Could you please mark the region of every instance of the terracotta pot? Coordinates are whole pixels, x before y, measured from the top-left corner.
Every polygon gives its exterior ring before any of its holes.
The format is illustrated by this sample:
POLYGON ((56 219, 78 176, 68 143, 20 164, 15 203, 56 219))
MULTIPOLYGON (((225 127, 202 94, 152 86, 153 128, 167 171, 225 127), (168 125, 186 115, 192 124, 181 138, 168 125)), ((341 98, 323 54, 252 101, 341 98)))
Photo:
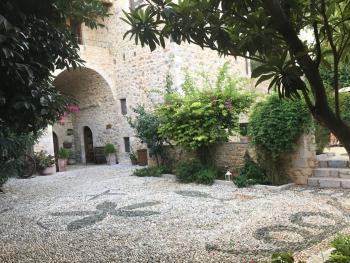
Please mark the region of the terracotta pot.
POLYGON ((116 164, 116 155, 114 154, 108 154, 106 158, 107 162, 108 165, 112 165, 116 164))
POLYGON ((44 168, 45 169, 40 170, 40 175, 51 175, 55 173, 56 172, 56 168, 54 164, 53 166, 44 168))
POLYGON ((76 164, 76 160, 74 159, 68 159, 68 165, 72 165, 76 164))
POLYGON ((60 172, 66 171, 67 163, 67 159, 60 159, 59 157, 58 162, 59 173, 60 172))

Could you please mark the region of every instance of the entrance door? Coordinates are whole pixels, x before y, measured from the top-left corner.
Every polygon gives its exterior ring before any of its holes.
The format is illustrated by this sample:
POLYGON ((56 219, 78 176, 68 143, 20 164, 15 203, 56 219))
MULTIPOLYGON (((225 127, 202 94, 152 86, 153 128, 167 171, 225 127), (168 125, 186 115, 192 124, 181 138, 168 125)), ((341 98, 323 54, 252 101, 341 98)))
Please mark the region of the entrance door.
POLYGON ((59 144, 58 137, 56 133, 54 132, 52 133, 53 137, 54 150, 55 162, 56 170, 58 173, 58 158, 59 144))
POLYGON ((90 163, 94 162, 94 155, 93 140, 93 136, 90 128, 86 126, 84 128, 84 139, 85 151, 85 155, 86 163, 90 163))

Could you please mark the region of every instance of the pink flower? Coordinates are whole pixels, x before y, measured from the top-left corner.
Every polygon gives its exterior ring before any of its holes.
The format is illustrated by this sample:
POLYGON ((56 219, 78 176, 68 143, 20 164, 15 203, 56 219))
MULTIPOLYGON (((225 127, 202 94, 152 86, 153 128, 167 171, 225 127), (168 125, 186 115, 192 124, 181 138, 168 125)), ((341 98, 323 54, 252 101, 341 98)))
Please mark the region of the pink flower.
POLYGON ((224 107, 229 110, 232 109, 232 103, 230 101, 226 101, 224 104, 224 107))

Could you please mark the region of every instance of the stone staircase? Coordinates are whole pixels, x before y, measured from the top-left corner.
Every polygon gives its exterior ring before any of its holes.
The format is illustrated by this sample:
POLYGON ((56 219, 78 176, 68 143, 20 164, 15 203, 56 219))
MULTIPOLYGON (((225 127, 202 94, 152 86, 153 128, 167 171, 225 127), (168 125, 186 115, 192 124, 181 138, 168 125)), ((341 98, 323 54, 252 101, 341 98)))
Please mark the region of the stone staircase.
POLYGON ((318 155, 317 158, 318 167, 314 169, 312 177, 308 178, 308 185, 310 186, 324 188, 343 188, 350 189, 350 169, 349 160, 348 156, 344 155, 337 155, 334 153, 325 153, 327 154, 318 155))

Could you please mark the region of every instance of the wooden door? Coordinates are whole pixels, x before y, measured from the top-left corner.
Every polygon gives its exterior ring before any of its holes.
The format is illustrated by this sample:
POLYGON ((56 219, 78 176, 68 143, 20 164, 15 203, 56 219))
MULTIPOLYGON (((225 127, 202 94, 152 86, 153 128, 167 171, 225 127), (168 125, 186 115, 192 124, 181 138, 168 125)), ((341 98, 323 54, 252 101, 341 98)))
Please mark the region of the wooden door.
POLYGON ((94 153, 93 140, 93 136, 90 128, 86 126, 84 128, 84 139, 85 151, 85 155, 86 163, 93 163, 94 161, 94 153))

